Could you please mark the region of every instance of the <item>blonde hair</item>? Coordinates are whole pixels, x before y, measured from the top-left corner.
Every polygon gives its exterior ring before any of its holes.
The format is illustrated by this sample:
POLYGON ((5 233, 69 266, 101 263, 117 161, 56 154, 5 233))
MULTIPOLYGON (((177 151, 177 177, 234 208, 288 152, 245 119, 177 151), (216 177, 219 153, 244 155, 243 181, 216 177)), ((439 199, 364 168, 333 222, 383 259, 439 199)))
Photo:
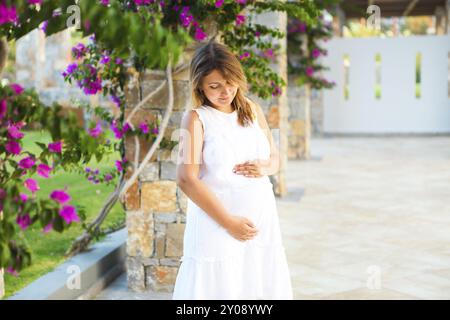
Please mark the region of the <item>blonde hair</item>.
POLYGON ((211 41, 196 48, 190 64, 190 80, 192 92, 192 98, 195 109, 205 104, 212 105, 200 88, 203 78, 208 75, 214 70, 218 70, 227 81, 238 86, 236 95, 231 104, 233 109, 237 111, 238 119, 238 123, 242 126, 248 126, 255 118, 248 99, 245 95, 248 89, 246 76, 238 59, 230 50, 227 46, 214 41, 211 41))

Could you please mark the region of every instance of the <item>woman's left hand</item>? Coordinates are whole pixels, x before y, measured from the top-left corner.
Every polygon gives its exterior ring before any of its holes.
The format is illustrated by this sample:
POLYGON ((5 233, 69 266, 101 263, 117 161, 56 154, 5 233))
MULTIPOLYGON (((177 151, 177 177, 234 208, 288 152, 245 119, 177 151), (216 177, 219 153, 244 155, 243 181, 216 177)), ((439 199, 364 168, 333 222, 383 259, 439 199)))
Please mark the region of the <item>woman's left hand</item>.
POLYGON ((236 164, 233 169, 233 173, 243 175, 247 177, 261 177, 265 175, 264 166, 264 165, 263 161, 259 160, 253 160, 251 161, 247 161, 243 163, 239 164, 236 164))

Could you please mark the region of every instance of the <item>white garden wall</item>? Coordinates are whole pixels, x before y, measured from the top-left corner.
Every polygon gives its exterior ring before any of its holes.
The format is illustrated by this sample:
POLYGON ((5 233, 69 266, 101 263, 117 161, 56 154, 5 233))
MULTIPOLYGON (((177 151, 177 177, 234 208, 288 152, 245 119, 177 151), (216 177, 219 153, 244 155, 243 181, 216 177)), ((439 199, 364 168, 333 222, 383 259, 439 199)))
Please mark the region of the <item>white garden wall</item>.
POLYGON ((326 78, 337 82, 336 88, 324 91, 323 131, 327 133, 450 133, 449 59, 450 49, 450 36, 419 36, 388 38, 335 38, 323 44, 328 51, 328 56, 324 57, 324 64, 331 68, 325 73, 326 78), (417 98, 415 92, 416 53, 421 53, 421 82, 420 86, 421 96, 417 98), (381 76, 381 98, 375 98, 376 68, 375 57, 378 52, 381 56, 380 72, 381 76), (344 95, 345 74, 344 69, 344 55, 348 55, 350 63, 348 71, 348 100, 344 95))

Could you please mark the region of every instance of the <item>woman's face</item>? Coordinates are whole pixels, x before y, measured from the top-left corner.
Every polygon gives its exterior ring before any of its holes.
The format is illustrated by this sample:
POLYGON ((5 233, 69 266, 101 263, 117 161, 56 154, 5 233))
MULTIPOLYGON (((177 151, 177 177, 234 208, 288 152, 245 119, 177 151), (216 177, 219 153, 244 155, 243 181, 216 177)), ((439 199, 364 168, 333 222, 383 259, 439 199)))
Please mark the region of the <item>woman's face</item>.
POLYGON ((238 87, 237 85, 233 85, 226 80, 219 71, 215 69, 208 75, 204 77, 202 83, 200 87, 203 91, 208 100, 212 103, 214 107, 228 108, 236 95, 238 87))

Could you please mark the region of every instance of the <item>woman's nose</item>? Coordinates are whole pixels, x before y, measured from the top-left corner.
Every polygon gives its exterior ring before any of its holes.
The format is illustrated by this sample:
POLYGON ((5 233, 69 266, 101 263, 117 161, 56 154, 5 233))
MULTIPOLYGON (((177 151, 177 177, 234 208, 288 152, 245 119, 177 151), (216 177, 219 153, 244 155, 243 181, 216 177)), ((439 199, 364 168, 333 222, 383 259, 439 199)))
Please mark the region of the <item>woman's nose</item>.
POLYGON ((232 87, 228 87, 224 89, 222 93, 223 95, 230 96, 232 93, 233 89, 232 87))

